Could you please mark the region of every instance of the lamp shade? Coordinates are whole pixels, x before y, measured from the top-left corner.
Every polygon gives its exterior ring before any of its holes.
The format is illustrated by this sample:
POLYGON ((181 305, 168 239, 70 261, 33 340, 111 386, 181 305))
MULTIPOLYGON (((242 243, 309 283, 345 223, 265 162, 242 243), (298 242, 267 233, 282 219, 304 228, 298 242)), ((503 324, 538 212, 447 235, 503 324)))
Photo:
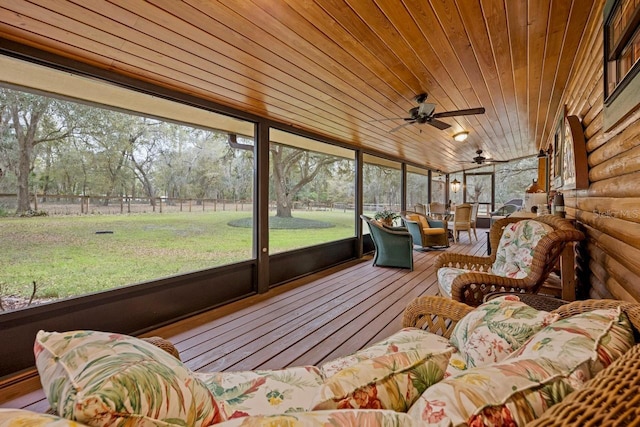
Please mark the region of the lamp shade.
POLYGON ((460 186, 461 184, 458 180, 454 178, 454 179, 451 183, 451 187, 453 192, 456 193, 460 190, 460 186))

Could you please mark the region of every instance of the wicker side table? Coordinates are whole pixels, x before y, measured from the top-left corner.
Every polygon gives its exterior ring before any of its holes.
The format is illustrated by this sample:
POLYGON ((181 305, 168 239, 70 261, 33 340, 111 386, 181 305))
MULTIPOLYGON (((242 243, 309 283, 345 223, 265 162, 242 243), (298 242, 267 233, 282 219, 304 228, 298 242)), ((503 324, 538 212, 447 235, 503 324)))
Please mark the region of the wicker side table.
POLYGON ((567 303, 567 301, 552 297, 538 294, 517 293, 509 292, 495 292, 487 295, 484 299, 485 302, 495 298, 507 295, 514 295, 519 297, 522 302, 538 310, 552 311, 567 303))

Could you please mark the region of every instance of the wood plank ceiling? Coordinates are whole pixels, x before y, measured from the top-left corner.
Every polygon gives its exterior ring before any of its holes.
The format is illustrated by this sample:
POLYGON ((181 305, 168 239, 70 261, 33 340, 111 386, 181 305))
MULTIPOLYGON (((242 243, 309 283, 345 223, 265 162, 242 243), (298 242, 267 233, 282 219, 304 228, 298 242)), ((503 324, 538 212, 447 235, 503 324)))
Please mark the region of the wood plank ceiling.
POLYGON ((560 99, 575 60, 576 52, 597 0, 133 0, 13 0, 0 3, 0 36, 119 73, 197 96, 420 165, 449 172, 462 169, 481 147, 490 158, 513 159, 535 154, 548 137, 561 110, 560 99), (436 112, 485 106, 486 114, 442 119, 452 127, 442 131, 426 124, 412 124, 390 133, 416 104, 414 96, 425 91, 436 112), (451 135, 462 130, 471 132, 465 143, 454 142, 451 135))

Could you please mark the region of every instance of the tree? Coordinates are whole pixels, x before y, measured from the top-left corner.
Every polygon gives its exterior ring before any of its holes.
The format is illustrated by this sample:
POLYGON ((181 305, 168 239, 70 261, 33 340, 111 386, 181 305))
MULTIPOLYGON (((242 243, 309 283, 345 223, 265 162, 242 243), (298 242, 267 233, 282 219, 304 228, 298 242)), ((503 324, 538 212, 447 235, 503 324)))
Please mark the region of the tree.
POLYGON ((318 174, 330 165, 340 160, 339 158, 283 145, 271 142, 270 146, 272 173, 272 181, 277 203, 276 212, 276 216, 282 218, 292 218, 291 213, 294 199, 303 187, 314 180, 318 174))
POLYGON ((8 123, 12 136, 16 141, 17 162, 12 166, 17 178, 17 213, 22 213, 30 210, 29 191, 29 177, 32 170, 33 152, 36 145, 49 141, 58 141, 67 137, 69 133, 62 124, 55 122, 55 114, 50 111, 55 104, 55 99, 7 89, 0 89, 0 103, 5 111, 0 114, 4 117, 8 113, 8 123))

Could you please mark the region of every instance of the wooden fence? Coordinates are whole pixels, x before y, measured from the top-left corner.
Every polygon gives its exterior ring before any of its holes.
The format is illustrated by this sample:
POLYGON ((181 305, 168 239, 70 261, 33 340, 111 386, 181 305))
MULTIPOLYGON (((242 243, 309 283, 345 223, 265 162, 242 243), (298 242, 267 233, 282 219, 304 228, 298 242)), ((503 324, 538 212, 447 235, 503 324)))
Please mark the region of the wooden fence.
MULTIPOLYGON (((145 197, 54 195, 48 195, 39 194, 31 196, 30 200, 31 208, 35 211, 43 211, 50 215, 120 214, 147 213, 206 212, 229 211, 251 211, 253 207, 253 200, 214 199, 210 198, 179 198, 157 197, 152 199, 145 197)), ((340 202, 324 203, 309 201, 296 201, 293 205, 293 210, 304 211, 353 211, 355 205, 351 202, 340 202)), ((0 209, 10 213, 15 212, 17 205, 17 194, 0 194, 0 209)), ((389 206, 375 205, 366 205, 365 210, 376 210, 389 209, 389 206)), ((274 212, 276 208, 276 201, 270 201, 269 209, 274 212)))

